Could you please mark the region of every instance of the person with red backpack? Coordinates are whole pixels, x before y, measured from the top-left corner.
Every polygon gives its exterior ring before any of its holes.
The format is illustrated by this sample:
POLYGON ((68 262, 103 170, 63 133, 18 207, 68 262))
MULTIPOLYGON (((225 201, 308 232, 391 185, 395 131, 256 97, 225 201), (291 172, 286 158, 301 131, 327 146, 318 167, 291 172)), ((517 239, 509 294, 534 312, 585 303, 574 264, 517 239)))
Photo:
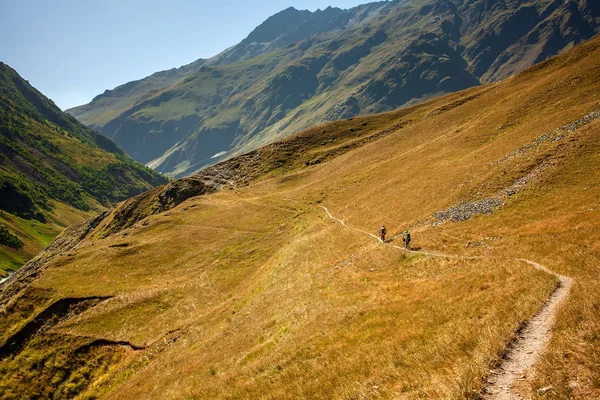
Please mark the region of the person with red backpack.
POLYGON ((379 232, 379 236, 381 241, 384 243, 385 243, 385 239, 387 232, 387 231, 384 224, 379 232))

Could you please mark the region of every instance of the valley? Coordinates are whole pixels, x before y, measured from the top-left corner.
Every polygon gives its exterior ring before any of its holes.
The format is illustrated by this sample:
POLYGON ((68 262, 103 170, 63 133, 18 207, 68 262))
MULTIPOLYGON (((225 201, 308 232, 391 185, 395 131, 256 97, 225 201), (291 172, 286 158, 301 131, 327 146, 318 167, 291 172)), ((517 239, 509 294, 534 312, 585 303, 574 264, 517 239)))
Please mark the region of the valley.
POLYGON ((9 271, 15 271, 49 245, 56 236, 69 226, 77 224, 91 218, 114 203, 166 182, 166 178, 136 162, 114 143, 100 134, 87 128, 62 111, 49 99, 34 88, 14 70, 4 63, 0 63, 0 277, 4 277, 9 271))
POLYGON ((600 159, 600 36, 502 81, 478 86, 385 113, 358 116, 318 125, 123 201, 88 222, 68 228, 50 246, 0 286, 0 397, 5 398, 228 398, 493 398, 494 378, 527 331, 550 304, 555 304, 542 326, 553 325, 536 352, 535 364, 511 378, 510 394, 532 399, 597 398, 600 394, 598 360, 599 265, 600 159), (383 223, 390 232, 389 246, 372 237, 383 223), (412 252, 403 251, 400 234, 408 229, 413 237, 412 252), (570 291, 559 290, 562 277, 570 278, 570 291), (561 301, 546 303, 558 293, 561 301))

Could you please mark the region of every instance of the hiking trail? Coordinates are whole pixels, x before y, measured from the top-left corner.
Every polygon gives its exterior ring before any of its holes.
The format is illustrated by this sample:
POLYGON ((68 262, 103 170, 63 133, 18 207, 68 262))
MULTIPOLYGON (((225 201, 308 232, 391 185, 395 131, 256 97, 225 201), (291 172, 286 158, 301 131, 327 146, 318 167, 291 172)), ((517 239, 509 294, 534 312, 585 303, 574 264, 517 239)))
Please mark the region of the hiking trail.
MULTIPOLYGON (((572 286, 572 279, 554 272, 541 264, 525 259, 514 259, 517 261, 526 263, 537 269, 558 278, 557 287, 550 295, 544 304, 532 318, 524 323, 516 332, 514 341, 508 344, 499 366, 494 370, 490 370, 490 374, 481 394, 484 399, 493 400, 503 400, 522 399, 523 395, 516 391, 515 384, 532 377, 527 375, 529 370, 535 363, 551 339, 554 320, 560 305, 568 296, 572 286)), ((411 250, 385 242, 382 244, 411 253, 436 257, 470 259, 480 259, 485 257, 473 256, 460 256, 411 250)), ((334 217, 325 206, 321 206, 330 218, 338 222, 343 226, 370 236, 381 243, 381 241, 376 235, 346 224, 343 220, 334 217)))

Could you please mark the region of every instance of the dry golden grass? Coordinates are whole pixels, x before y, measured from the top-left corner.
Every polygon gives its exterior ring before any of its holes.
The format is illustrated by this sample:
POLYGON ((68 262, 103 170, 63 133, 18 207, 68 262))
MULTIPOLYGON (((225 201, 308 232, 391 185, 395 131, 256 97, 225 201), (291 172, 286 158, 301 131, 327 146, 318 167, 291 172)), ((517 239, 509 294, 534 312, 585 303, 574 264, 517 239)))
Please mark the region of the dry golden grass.
MULTIPOLYGON (((246 187, 189 199, 168 213, 151 216, 120 233, 101 239, 86 239, 75 251, 57 258, 33 286, 53 291, 57 297, 116 296, 50 330, 54 334, 98 337, 150 346, 134 363, 94 375, 80 394, 119 399, 146 398, 174 399, 189 398, 476 398, 490 369, 519 325, 538 310, 557 283, 554 278, 513 259, 528 258, 575 279, 572 295, 560 313, 551 346, 537 369, 537 379, 526 389, 536 396, 538 387, 553 386, 545 398, 593 398, 599 392, 599 253, 600 122, 591 123, 561 142, 546 143, 524 155, 499 164, 493 163, 516 149, 596 108, 600 99, 600 37, 506 82, 461 92, 394 113, 363 118, 390 122, 413 121, 390 135, 315 166, 296 165, 289 171, 278 171, 246 187), (434 213, 466 200, 479 200, 493 195, 540 165, 545 160, 552 164, 495 213, 459 223, 431 224, 434 213), (385 222, 392 236, 410 228, 414 235, 413 246, 441 253, 484 257, 477 259, 433 257, 407 253, 379 243, 328 218, 320 204, 352 226, 374 233, 385 222), (173 329, 183 334, 159 353, 149 353, 173 329)), ((3 372, 10 377, 16 373, 14 363, 3 372)))
POLYGON ((343 228, 328 219, 317 208, 289 207, 290 201, 271 196, 239 202, 238 195, 228 193, 184 203, 181 207, 197 204, 195 213, 175 211, 170 217, 156 217, 127 249, 106 248, 111 244, 128 238, 112 238, 93 246, 80 249, 81 258, 49 270, 44 280, 64 296, 101 295, 112 294, 118 297, 61 327, 60 332, 130 341, 139 345, 152 343, 171 329, 182 328, 187 332, 172 350, 131 378, 114 396, 124 398, 142 397, 159 384, 157 397, 259 397, 266 392, 275 397, 344 397, 406 393, 416 396, 462 396, 476 390, 489 362, 503 347, 504 341, 522 320, 531 316, 555 284, 553 280, 519 263, 501 260, 470 262, 409 256, 343 228), (170 239, 175 228, 179 233, 177 240, 170 239), (167 367, 169 376, 161 375, 167 367), (226 215, 237 215, 234 221, 226 215))

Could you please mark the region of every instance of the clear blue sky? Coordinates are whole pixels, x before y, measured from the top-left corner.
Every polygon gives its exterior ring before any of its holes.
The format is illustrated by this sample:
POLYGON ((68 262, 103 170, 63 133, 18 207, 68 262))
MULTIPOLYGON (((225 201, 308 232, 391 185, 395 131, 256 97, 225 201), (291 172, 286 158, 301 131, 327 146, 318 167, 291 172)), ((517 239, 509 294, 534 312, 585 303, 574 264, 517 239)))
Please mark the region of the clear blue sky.
POLYGON ((215 1, 189 0, 0 0, 0 60, 6 63, 63 109, 87 103, 97 94, 129 81, 142 78, 156 71, 178 67, 200 58, 208 58, 237 43, 244 38, 258 25, 270 16, 290 6, 311 11, 329 6, 349 8, 371 0, 219 0, 215 1))

